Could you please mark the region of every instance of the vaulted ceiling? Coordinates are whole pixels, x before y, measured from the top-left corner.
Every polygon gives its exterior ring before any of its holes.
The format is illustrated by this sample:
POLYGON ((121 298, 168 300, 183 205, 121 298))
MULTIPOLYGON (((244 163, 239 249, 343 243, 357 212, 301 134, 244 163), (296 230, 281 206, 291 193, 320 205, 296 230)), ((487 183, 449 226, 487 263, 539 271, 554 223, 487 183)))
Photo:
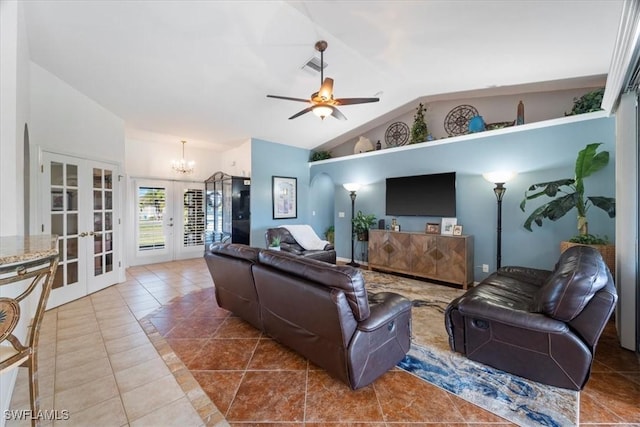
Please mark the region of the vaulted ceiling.
POLYGON ((622 0, 551 0, 299 1, 191 1, 28 0, 24 2, 30 54, 32 60, 123 119, 128 132, 145 131, 208 144, 214 149, 232 148, 252 137, 312 149, 356 130, 374 127, 380 118, 397 111, 408 111, 406 106, 423 96, 606 74, 610 64, 622 6, 622 0), (381 97, 378 103, 339 107, 348 120, 342 122, 328 116, 324 121, 310 113, 293 120, 287 118, 306 107, 303 103, 266 98, 267 93, 306 99, 320 88, 320 74, 303 69, 303 65, 317 53, 314 49, 315 41, 327 40, 325 76, 333 77, 335 97, 381 97))

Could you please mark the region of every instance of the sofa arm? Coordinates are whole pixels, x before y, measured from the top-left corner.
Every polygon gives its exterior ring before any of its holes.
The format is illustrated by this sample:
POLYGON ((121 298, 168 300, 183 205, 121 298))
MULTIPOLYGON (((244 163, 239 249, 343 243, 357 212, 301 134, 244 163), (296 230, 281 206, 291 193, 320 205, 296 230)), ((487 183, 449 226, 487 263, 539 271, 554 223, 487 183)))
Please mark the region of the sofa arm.
POLYGON ((462 297, 458 302, 458 310, 464 317, 473 318, 471 322, 476 322, 478 327, 487 327, 490 325, 483 325, 481 321, 493 321, 520 328, 538 332, 559 334, 566 333, 569 329, 568 325, 564 322, 553 319, 541 313, 534 313, 521 310, 517 310, 490 302, 483 298, 476 298, 472 297, 468 298, 462 297))
POLYGON ((334 244, 329 243, 327 244, 326 244, 324 248, 322 249, 326 251, 332 250, 335 250, 334 244))
POLYGON ((400 314, 411 310, 411 301, 404 296, 390 292, 382 292, 372 296, 369 301, 373 303, 370 306, 370 315, 366 320, 359 322, 357 329, 361 331, 368 332, 373 331, 388 324, 388 322, 399 316, 400 314))

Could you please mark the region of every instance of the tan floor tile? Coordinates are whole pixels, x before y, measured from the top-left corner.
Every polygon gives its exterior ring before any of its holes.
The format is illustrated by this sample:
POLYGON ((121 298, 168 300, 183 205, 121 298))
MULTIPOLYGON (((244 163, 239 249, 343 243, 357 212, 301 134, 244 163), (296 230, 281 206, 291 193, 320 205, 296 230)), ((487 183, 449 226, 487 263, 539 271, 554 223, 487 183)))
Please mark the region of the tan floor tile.
POLYGON ((97 323, 94 312, 92 309, 91 312, 76 316, 66 318, 62 318, 57 321, 57 327, 58 331, 68 328, 86 324, 89 323, 97 323))
POLYGON ((58 371, 63 371, 88 362, 89 361, 107 357, 107 352, 102 341, 100 344, 93 347, 89 347, 83 348, 74 352, 56 355, 55 364, 55 369, 58 371))
POLYGON ((171 373, 162 358, 157 357, 120 371, 115 373, 116 380, 121 393, 129 391, 141 386, 159 379, 171 373))
POLYGON ((111 363, 114 373, 136 365, 151 359, 159 357, 158 353, 152 344, 148 343, 129 350, 109 355, 111 363))
POLYGON ((87 363, 79 364, 66 370, 58 370, 56 373, 55 388, 55 392, 58 393, 81 385, 90 382, 108 375, 112 375, 112 370, 108 357, 88 361, 87 363))
POLYGON ((102 335, 98 332, 94 332, 81 336, 62 340, 58 340, 58 342, 56 350, 56 354, 59 356, 65 354, 71 353, 84 348, 89 348, 93 347, 102 346, 102 335))
POLYGON ((54 398, 54 402, 56 409, 69 411, 72 418, 74 413, 79 412, 97 404, 110 399, 118 395, 118 390, 115 379, 113 375, 109 375, 90 382, 55 394, 54 398))
POLYGON ((108 353, 113 354, 132 349, 148 343, 150 342, 147 336, 144 332, 139 332, 133 334, 120 337, 105 341, 104 343, 108 353))
POLYGON ((75 326, 62 329, 59 330, 57 334, 57 340, 64 340, 94 333, 99 331, 98 323, 94 321, 79 324, 75 326))
POLYGON ((102 336, 105 340, 109 340, 133 334, 138 333, 143 331, 139 324, 135 322, 128 323, 111 327, 106 324, 101 328, 102 336))
POLYGON ((195 426, 201 426, 203 422, 200 417, 194 409, 188 399, 185 397, 169 404, 130 423, 131 427, 159 426, 165 424, 167 420, 171 420, 172 425, 183 427, 195 426))
POLYGON ((185 396, 183 392, 172 375, 168 375, 164 377, 122 394, 122 398, 125 408, 129 420, 135 420, 185 396))
POLYGON ((127 419, 120 397, 117 396, 99 403, 81 411, 77 411, 70 415, 69 419, 64 421, 55 422, 54 425, 62 427, 83 426, 123 426, 127 424, 127 419))

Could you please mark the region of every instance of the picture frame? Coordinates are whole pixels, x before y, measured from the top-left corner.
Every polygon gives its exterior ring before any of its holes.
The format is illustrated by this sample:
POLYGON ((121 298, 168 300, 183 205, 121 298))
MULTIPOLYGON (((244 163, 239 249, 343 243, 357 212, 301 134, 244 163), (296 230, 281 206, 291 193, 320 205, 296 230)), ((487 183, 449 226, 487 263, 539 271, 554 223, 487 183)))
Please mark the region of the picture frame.
POLYGON ((297 218, 297 178, 293 177, 272 176, 272 203, 273 219, 288 219, 297 218))
POLYGON ((443 218, 442 219, 441 234, 446 235, 453 235, 453 227, 458 224, 457 223, 457 218, 453 217, 445 218, 447 217, 443 218))
POLYGON ((462 234, 463 226, 461 225, 454 225, 453 228, 453 235, 457 236, 461 236, 462 234))
POLYGON ((425 233, 430 234, 440 234, 440 224, 438 223, 427 223, 426 222, 425 233))

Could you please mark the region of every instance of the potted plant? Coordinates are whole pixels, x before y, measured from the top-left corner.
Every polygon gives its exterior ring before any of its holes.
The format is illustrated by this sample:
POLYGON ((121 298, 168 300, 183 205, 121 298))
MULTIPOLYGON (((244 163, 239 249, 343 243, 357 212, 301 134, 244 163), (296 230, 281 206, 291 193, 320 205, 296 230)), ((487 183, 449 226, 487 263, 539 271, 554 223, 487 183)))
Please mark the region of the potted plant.
POLYGON ((334 244, 335 234, 335 228, 332 224, 331 226, 329 226, 325 232, 325 236, 328 241, 332 244, 334 244))
POLYGON ((375 224, 376 218, 374 214, 364 215, 362 211, 358 211, 352 221, 353 227, 353 232, 357 237, 357 241, 368 241, 368 230, 375 224))
POLYGON ((272 238, 272 239, 269 246, 269 249, 279 251, 280 249, 281 240, 280 237, 276 236, 272 238))
POLYGON ((424 112, 426 111, 426 107, 420 102, 416 113, 414 116, 414 122, 411 131, 411 138, 409 143, 413 144, 422 142, 427 141, 428 134, 428 130, 427 125, 424 118, 424 112))
POLYGON ((608 164, 610 154, 606 151, 596 152, 601 143, 591 143, 580 151, 576 160, 574 178, 569 178, 534 184, 529 187, 520 205, 520 209, 524 212, 527 201, 546 196, 554 199, 534 210, 524 223, 524 228, 532 232, 532 224, 534 223, 541 227, 544 219, 554 221, 562 217, 575 208, 577 212, 577 226, 578 234, 566 242, 561 242, 561 252, 576 244, 585 244, 597 247, 602 253, 604 258, 613 274, 615 252, 613 245, 609 245, 606 237, 600 237, 589 233, 587 215, 589 209, 594 206, 605 211, 611 219, 615 217, 615 198, 599 196, 585 196, 584 179, 601 170, 608 164))

